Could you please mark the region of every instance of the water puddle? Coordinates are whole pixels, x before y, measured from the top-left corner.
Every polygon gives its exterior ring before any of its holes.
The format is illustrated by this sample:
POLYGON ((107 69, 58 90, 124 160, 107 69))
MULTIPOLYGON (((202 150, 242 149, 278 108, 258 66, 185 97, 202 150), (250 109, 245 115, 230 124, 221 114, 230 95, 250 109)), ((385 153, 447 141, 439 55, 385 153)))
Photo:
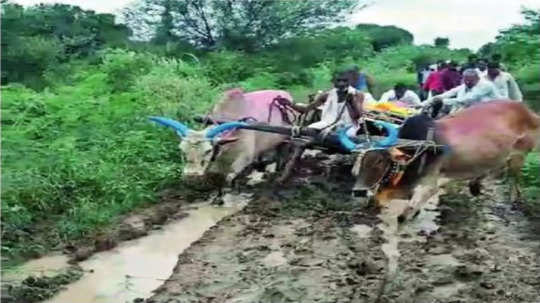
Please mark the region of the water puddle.
POLYGON ((64 271, 70 266, 67 262, 68 262, 68 257, 65 255, 52 255, 29 261, 22 265, 18 267, 2 273, 2 282, 20 282, 30 275, 37 277, 44 277, 42 276, 50 277, 54 276, 64 271))
POLYGON ((457 295, 460 290, 466 288, 466 284, 461 282, 457 282, 451 284, 440 286, 435 287, 432 292, 432 295, 437 298, 445 299, 452 298, 457 295))
MULTIPOLYGON (((79 280, 67 286, 66 290, 45 302, 50 303, 116 303, 131 302, 136 298, 143 298, 151 296, 151 292, 163 283, 171 274, 180 253, 201 237, 203 233, 224 217, 235 213, 242 209, 249 200, 249 195, 228 195, 224 207, 211 206, 208 202, 192 205, 196 208, 185 211, 190 215, 180 221, 165 225, 162 230, 152 231, 148 236, 135 240, 124 242, 112 250, 94 254, 91 258, 78 264, 85 270, 84 276, 79 280)), ((57 270, 67 266, 67 259, 63 256, 52 256, 29 262, 22 266, 20 272, 25 272, 26 268, 34 271, 39 268, 45 271, 57 270)))
POLYGON ((457 266, 461 264, 452 254, 442 254, 438 255, 432 255, 428 256, 427 260, 427 264, 429 265, 448 266, 457 266))
POLYGON ((264 182, 264 177, 265 173, 263 172, 254 171, 249 175, 247 177, 248 180, 246 184, 249 186, 253 186, 261 183, 264 182))
POLYGON ((82 279, 70 285, 66 291, 62 292, 47 302, 54 303, 70 303, 74 302, 85 303, 129 302, 138 297, 149 297, 152 291, 164 282, 170 275, 177 261, 177 256, 193 242, 200 238, 202 234, 221 219, 238 211, 246 204, 240 203, 233 207, 217 207, 206 204, 199 205, 197 209, 188 211, 189 216, 176 223, 166 225, 162 230, 140 239, 123 243, 113 250, 97 254, 86 261, 79 264, 84 270, 93 270, 93 273, 86 274, 82 279))
POLYGON ((273 267, 283 265, 287 263, 287 259, 286 259, 281 251, 274 251, 276 252, 272 252, 266 256, 263 260, 264 264, 270 267, 273 267))
POLYGON ((369 238, 370 234, 373 229, 373 228, 367 225, 363 224, 358 224, 351 227, 351 231, 355 232, 359 238, 369 238))

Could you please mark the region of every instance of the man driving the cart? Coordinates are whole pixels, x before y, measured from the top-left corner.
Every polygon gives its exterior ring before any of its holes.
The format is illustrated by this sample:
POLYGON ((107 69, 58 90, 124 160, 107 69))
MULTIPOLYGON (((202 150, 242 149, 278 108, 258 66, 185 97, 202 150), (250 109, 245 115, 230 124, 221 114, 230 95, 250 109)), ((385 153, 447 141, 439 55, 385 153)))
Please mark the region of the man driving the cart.
POLYGON ((359 128, 359 118, 361 117, 364 94, 353 87, 350 78, 350 74, 348 70, 340 70, 335 73, 333 79, 334 88, 318 95, 313 102, 308 105, 301 105, 292 103, 291 101, 283 98, 279 100, 280 104, 290 107, 301 113, 306 113, 321 107, 322 111, 320 121, 311 124, 306 127, 318 129, 326 133, 332 130, 339 125, 353 125, 348 132, 349 135, 355 135, 359 128))
MULTIPOLYGON (((355 136, 360 128, 360 118, 362 114, 362 108, 364 100, 364 94, 353 87, 350 70, 342 69, 334 73, 333 80, 334 88, 318 95, 313 102, 308 105, 301 105, 292 103, 291 101, 283 98, 279 99, 280 104, 292 108, 301 113, 306 113, 321 107, 322 111, 320 121, 311 124, 306 127, 320 130, 323 134, 327 134, 339 126, 352 125, 346 133, 350 136, 355 136)), ((289 160, 282 175, 276 182, 280 183, 284 182, 290 175, 295 164, 301 157, 308 144, 304 144, 295 146, 292 156, 289 160)))

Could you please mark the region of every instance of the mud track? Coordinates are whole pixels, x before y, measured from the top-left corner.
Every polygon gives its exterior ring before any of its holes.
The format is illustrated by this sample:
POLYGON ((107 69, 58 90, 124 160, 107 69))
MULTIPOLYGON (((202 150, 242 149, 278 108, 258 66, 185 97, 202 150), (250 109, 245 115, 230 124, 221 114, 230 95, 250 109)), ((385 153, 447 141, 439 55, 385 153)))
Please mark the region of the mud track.
MULTIPOLYGON (((238 188, 239 192, 253 194, 253 198, 244 209, 219 221, 181 253, 170 277, 155 284, 163 283, 150 298, 133 300, 138 303, 237 302, 361 302, 397 303, 518 302, 540 303, 540 214, 523 214, 522 207, 508 202, 507 184, 498 180, 487 180, 484 194, 476 198, 469 195, 465 184, 455 183, 444 189, 439 200, 433 199, 414 221, 397 226, 397 211, 403 201, 397 201, 388 209, 379 210, 359 204, 350 197, 351 181, 348 177, 352 163, 351 159, 337 160, 312 155, 305 158, 293 180, 276 192, 271 182, 260 180, 261 172, 255 173, 256 178, 238 188)), ((124 241, 141 237, 169 222, 182 222, 189 211, 191 201, 207 200, 212 197, 204 189, 201 194, 173 191, 162 193, 163 202, 147 209, 141 209, 121 219, 117 226, 85 243, 65 248, 73 264, 101 251, 112 249, 124 241)), ((50 297, 71 280, 53 281, 36 291, 36 282, 45 283, 47 279, 28 280, 31 284, 11 290, 17 302, 38 301, 50 297)), ((80 278, 80 269, 73 278, 80 278)))
POLYGON ((438 215, 432 224, 400 226, 392 235, 384 234, 375 209, 363 208, 351 201, 347 193, 350 185, 334 179, 328 182, 298 178, 280 198, 267 195, 258 196, 242 211, 221 221, 181 254, 170 278, 145 303, 202 302, 449 302, 540 302, 540 221, 528 218, 506 200, 508 194, 504 185, 490 180, 485 195, 474 198, 465 193, 463 184, 453 184, 431 209, 424 210, 420 216, 438 215), (388 241, 397 243, 397 269, 391 270, 389 254, 381 249, 388 241))

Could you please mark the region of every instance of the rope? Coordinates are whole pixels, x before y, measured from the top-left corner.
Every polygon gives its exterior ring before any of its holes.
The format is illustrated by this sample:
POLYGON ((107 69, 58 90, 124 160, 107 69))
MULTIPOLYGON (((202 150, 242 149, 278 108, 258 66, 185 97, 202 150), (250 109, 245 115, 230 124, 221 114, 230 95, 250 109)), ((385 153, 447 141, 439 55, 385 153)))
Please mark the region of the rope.
POLYGON ((269 112, 268 116, 267 121, 269 124, 271 122, 273 107, 277 107, 277 108, 280 112, 282 116, 282 120, 286 122, 291 125, 295 123, 298 117, 296 116, 295 112, 296 112, 292 107, 283 105, 278 101, 283 99, 286 100, 291 101, 278 95, 279 96, 275 97, 269 105, 269 112), (290 113, 293 117, 293 121, 292 121, 288 118, 290 113))
MULTIPOLYGON (((421 162, 417 172, 419 173, 417 174, 421 174, 424 168, 426 160, 426 155, 424 152, 421 159, 421 162)), ((426 138, 428 140, 433 140, 434 130, 431 126, 428 130, 426 138)))
POLYGON ((364 119, 366 118, 362 119, 362 124, 364 128, 364 132, 366 139, 366 140, 369 144, 371 141, 371 137, 370 139, 369 132, 367 126, 366 119, 364 119))
POLYGON ((300 136, 300 132, 301 128, 300 126, 294 125, 291 129, 291 137, 296 137, 300 136))

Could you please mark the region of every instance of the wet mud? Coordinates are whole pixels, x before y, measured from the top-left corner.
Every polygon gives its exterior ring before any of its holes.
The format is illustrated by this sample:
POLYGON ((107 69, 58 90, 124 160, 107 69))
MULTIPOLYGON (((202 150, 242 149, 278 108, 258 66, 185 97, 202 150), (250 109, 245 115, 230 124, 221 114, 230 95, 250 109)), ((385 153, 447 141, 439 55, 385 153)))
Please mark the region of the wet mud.
POLYGON ((508 201, 509 194, 505 185, 495 180, 486 180, 484 194, 476 198, 469 195, 465 183, 454 182, 441 191, 438 197, 429 202, 414 221, 399 225, 397 221, 401 201, 395 201, 392 207, 380 211, 356 204, 347 193, 347 183, 328 175, 331 182, 324 182, 316 178, 295 180, 281 195, 264 195, 252 201, 245 210, 226 219, 208 231, 196 242, 179 256, 179 261, 168 281, 158 288, 153 296, 143 301, 148 303, 181 302, 396 302, 425 303, 442 302, 540 302, 540 238, 537 233, 540 222, 530 219, 508 201))
MULTIPOLYGON (((523 213, 522 208, 508 202, 509 195, 507 185, 497 180, 486 180, 483 194, 477 197, 470 196, 465 183, 455 182, 442 189, 438 197, 431 200, 414 220, 403 224, 397 224, 397 218, 406 201, 396 200, 387 208, 380 210, 359 203, 350 196, 352 181, 348 176, 352 162, 322 155, 308 155, 291 181, 278 189, 267 179, 269 172, 256 172, 247 184, 240 186, 239 191, 225 199, 225 204, 234 204, 239 194, 247 191, 253 194, 245 208, 225 217, 202 233, 187 247, 182 248, 165 273, 147 273, 149 288, 136 297, 133 292, 120 298, 140 303, 209 302, 389 302, 433 303, 482 302, 540 302, 540 221, 523 213)), ((165 220, 149 226, 167 226, 183 220, 190 209, 178 207, 165 220)), ((150 233, 145 220, 123 221, 132 230, 140 230, 141 241, 145 240, 144 231, 150 233)), ((103 249, 120 249, 125 244, 109 245, 103 240, 103 249)), ((100 267, 97 255, 85 262, 96 261, 95 268, 100 267)), ((78 262, 85 275, 89 275, 83 262, 78 262)), ((85 299, 76 302, 110 302, 85 299)), ((79 293, 92 292, 90 288, 81 288, 79 293)), ((184 237, 184 231, 177 231, 177 239, 184 237)), ((74 283, 69 285, 73 294, 74 283)))

